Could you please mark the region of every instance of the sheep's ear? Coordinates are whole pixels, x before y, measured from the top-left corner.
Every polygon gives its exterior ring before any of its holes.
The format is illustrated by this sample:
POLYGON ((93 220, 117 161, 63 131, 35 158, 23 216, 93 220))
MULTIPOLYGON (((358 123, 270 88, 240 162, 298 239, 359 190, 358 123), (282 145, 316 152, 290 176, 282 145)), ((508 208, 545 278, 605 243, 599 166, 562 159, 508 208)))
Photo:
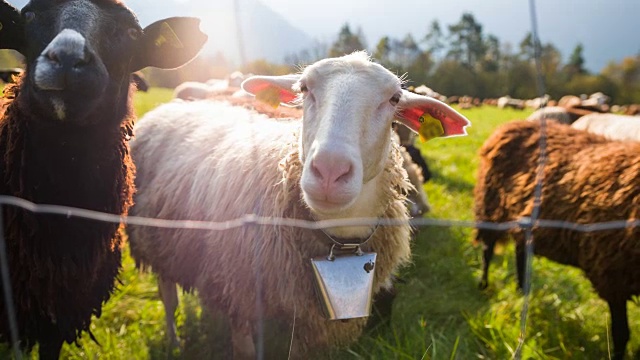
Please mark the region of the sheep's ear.
POLYGON ((14 7, 5 1, 3 0, 0 3, 0 49, 13 49, 21 52, 25 45, 24 34, 24 26, 22 18, 19 11, 14 7))
POLYGON ((141 37, 136 42, 134 53, 129 70, 133 72, 137 71, 149 66, 165 69, 171 69, 179 67, 191 61, 200 51, 209 37, 199 29, 200 19, 188 17, 173 17, 158 21, 148 26, 144 29, 141 37))
POLYGON ((468 119, 446 104, 433 98, 419 95, 404 90, 398 105, 399 111, 398 120, 411 129, 419 134, 422 140, 428 140, 437 137, 446 137, 466 135, 466 127, 471 125, 468 119))
POLYGON ((257 99, 270 105, 276 108, 280 104, 288 106, 293 106, 298 96, 298 92, 293 90, 293 85, 299 81, 300 75, 292 75, 274 76, 253 76, 245 80, 242 84, 242 89, 251 94, 256 96, 257 99))

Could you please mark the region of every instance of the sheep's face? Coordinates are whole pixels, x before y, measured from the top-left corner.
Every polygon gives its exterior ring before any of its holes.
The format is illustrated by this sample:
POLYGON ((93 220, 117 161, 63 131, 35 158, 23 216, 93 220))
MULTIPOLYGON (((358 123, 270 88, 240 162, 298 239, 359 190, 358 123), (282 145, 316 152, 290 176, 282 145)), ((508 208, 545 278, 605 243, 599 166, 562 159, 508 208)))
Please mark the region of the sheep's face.
MULTIPOLYGON (((304 113, 300 143, 300 156, 304 165, 301 181, 301 187, 305 202, 315 211, 321 214, 330 214, 344 212, 362 198, 363 186, 379 175, 384 168, 390 149, 390 131, 396 108, 402 94, 401 83, 398 77, 379 65, 371 62, 361 54, 355 54, 348 57, 324 60, 306 68, 295 87, 303 95, 304 113)), ((378 204, 367 204, 374 207, 378 204)))
MULTIPOLYGON (((464 127, 469 124, 467 120, 443 103, 403 91, 400 79, 381 65, 371 62, 365 53, 359 52, 342 57, 322 60, 306 68, 302 74, 277 77, 253 77, 243 83, 243 89, 265 99, 291 103, 302 100, 304 109, 300 142, 300 158, 304 165, 300 184, 305 202, 319 218, 378 216, 384 211, 390 199, 382 199, 379 180, 388 160, 391 143, 391 125, 396 118, 415 130, 420 130, 420 117, 428 113, 442 122, 443 132, 437 135, 446 136, 464 134, 464 127)), ((338 236, 360 236, 370 230, 361 229, 354 232, 341 232, 338 236)))
POLYGON ((132 72, 146 66, 173 67, 181 65, 196 55, 206 39, 204 34, 199 33, 197 19, 167 19, 160 23, 154 24, 143 30, 140 26, 134 14, 118 0, 31 0, 19 13, 3 0, 0 8, 13 16, 14 21, 2 25, 2 32, 11 32, 14 36, 10 39, 5 39, 0 32, 0 48, 11 48, 19 51, 26 57, 27 67, 23 81, 27 93, 31 98, 30 107, 39 108, 41 114, 50 114, 54 120, 75 122, 81 124, 93 123, 97 117, 91 116, 93 112, 113 111, 114 103, 106 104, 105 98, 124 103, 122 96, 128 96, 129 77, 132 72), (185 35, 193 35, 195 40, 184 43, 185 35))

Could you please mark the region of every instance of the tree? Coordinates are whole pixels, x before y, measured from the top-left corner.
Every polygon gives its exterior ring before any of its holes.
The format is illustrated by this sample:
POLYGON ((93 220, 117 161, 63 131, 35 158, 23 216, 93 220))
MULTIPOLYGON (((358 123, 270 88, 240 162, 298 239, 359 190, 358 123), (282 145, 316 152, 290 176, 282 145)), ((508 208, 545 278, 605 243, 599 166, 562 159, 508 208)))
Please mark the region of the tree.
POLYGON ((574 49, 571 54, 568 61, 567 65, 565 67, 565 72, 570 80, 574 75, 582 74, 586 74, 587 72, 584 66, 583 46, 580 42, 574 49))
POLYGON ((416 83, 424 83, 427 79, 428 74, 432 68, 434 64, 430 53, 422 51, 412 35, 408 34, 401 40, 395 39, 385 36, 379 40, 374 51, 373 56, 378 62, 392 71, 400 75, 408 73, 408 78, 416 83))
MULTIPOLYGON (((507 94, 519 98, 532 98, 540 95, 535 85, 541 74, 545 84, 545 92, 557 99, 566 94, 592 93, 599 90, 612 97, 612 103, 640 103, 640 54, 626 58, 622 61, 610 64, 598 75, 589 74, 585 67, 584 45, 577 44, 568 58, 564 58, 556 46, 551 43, 535 43, 532 33, 527 33, 518 43, 501 42, 497 36, 483 33, 483 26, 469 13, 464 13, 455 24, 442 24, 435 20, 430 23, 423 38, 415 38, 413 34, 406 34, 403 38, 381 37, 372 49, 374 59, 393 72, 401 76, 406 73, 412 85, 426 84, 438 92, 448 95, 467 95, 481 97, 497 97, 507 94), (537 73, 536 54, 538 59, 542 74, 537 73)), ((337 38, 330 48, 330 56, 340 56, 366 47, 361 29, 355 32, 346 24, 341 27, 337 38)))
POLYGON ((385 36, 379 40, 373 53, 373 58, 381 64, 386 67, 393 66, 390 60, 391 46, 391 39, 387 36, 385 36))
POLYGON ((535 58, 535 49, 534 45, 533 36, 531 32, 527 32, 527 33, 523 39, 519 44, 520 51, 518 55, 523 58, 523 60, 529 61, 533 61, 535 58))
POLYGON ((426 46, 426 52, 430 53, 431 57, 437 57, 440 52, 445 48, 443 41, 443 36, 440 25, 438 20, 433 20, 429 27, 428 31, 422 41, 426 46))
POLYGON ((416 59, 420 55, 421 51, 417 43, 411 34, 407 34, 402 40, 393 40, 391 43, 390 53, 389 56, 392 62, 398 67, 406 71, 406 70, 416 59))
POLYGON ((434 67, 435 63, 430 53, 425 51, 419 53, 414 59, 413 61, 405 71, 408 75, 408 79, 412 81, 416 85, 428 83, 430 73, 434 67))
POLYGON ((460 62, 466 66, 473 68, 483 58, 486 51, 482 33, 482 25, 476 22, 474 16, 470 13, 464 13, 461 19, 457 24, 449 25, 450 38, 451 40, 450 49, 447 55, 449 58, 460 62))
POLYGON ((284 59, 285 64, 293 66, 302 66, 311 64, 328 56, 329 50, 328 44, 324 42, 318 40, 314 40, 311 46, 300 51, 296 53, 291 53, 285 56, 284 59))
POLYGON ((601 74, 616 85, 618 97, 611 93, 612 99, 612 103, 616 102, 621 104, 640 103, 640 55, 625 57, 620 63, 610 62, 601 74))
POLYGON ((500 43, 499 39, 493 35, 488 35, 484 41, 485 53, 483 58, 481 62, 483 70, 493 73, 499 71, 500 62, 501 58, 500 43))
POLYGON ((294 71, 292 67, 288 65, 277 64, 271 63, 263 59, 259 59, 250 62, 244 65, 240 70, 244 73, 251 73, 265 75, 283 75, 288 74, 294 71))
POLYGON ((476 96, 476 91, 475 82, 476 76, 470 68, 457 61, 445 59, 438 64, 429 81, 429 87, 442 94, 450 96, 453 95, 467 95, 476 96))
POLYGON ((554 98, 558 98, 563 95, 562 88, 564 83, 560 74, 562 62, 562 57, 560 52, 552 43, 544 44, 541 49, 540 61, 546 87, 546 92, 554 98))
POLYGON ((529 61, 523 61, 518 57, 514 57, 512 66, 510 67, 506 73, 506 93, 514 98, 527 99, 533 98, 539 96, 536 85, 536 73, 534 68, 529 61))
MULTIPOLYGON (((558 76, 562 59, 560 53, 556 47, 549 43, 542 46, 538 40, 540 62, 542 75, 545 85, 545 91, 553 97, 560 97, 563 91, 561 89, 566 79, 562 79, 558 76)), ((536 61, 536 54, 534 41, 532 33, 530 31, 519 44, 519 49, 518 58, 531 66, 533 72, 537 72, 536 61)), ((525 70, 519 69, 523 72, 525 70)))
POLYGON ((550 76, 555 76, 559 70, 562 61, 562 57, 560 52, 552 43, 548 43, 541 47, 541 64, 545 75, 550 76))
POLYGON ((364 39, 360 28, 357 33, 353 33, 347 22, 341 29, 338 35, 337 39, 332 45, 329 51, 329 57, 337 57, 352 53, 352 52, 365 49, 364 39))

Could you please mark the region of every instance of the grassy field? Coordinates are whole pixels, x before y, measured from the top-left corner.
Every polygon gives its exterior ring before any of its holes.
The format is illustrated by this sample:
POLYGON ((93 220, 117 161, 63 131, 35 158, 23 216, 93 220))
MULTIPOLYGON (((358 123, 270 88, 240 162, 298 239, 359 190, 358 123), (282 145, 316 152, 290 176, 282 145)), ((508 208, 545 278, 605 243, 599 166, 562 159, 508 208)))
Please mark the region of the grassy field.
MULTIPOLYGON (((523 296, 516 291, 513 248, 508 247, 493 261, 489 289, 480 292, 477 287, 480 275, 481 251, 472 246, 472 229, 428 227, 419 230, 413 248, 413 264, 400 275, 407 282, 400 285, 391 320, 376 326, 349 348, 334 351, 327 355, 335 359, 509 359, 518 343, 523 296)), ((79 346, 65 344, 62 355, 64 359, 186 359, 229 358, 226 324, 213 314, 203 311, 194 295, 183 294, 178 314, 179 330, 183 343, 183 352, 171 351, 165 339, 164 311, 157 294, 153 275, 139 273, 127 253, 124 262, 119 289, 105 306, 102 317, 92 322, 92 330, 99 342, 100 347, 84 335, 79 346)), ((590 285, 579 271, 535 258, 532 296, 523 359, 607 359, 609 313, 606 304, 595 295, 590 285)), ((434 210, 427 216, 433 218, 472 220, 472 195, 477 165, 476 151, 496 126, 512 119, 525 117, 527 113, 514 110, 501 110, 487 107, 462 111, 473 123, 467 137, 436 140, 421 145, 435 176, 425 187, 434 210)), ((140 114, 169 99, 172 92, 153 88, 150 93, 137 95, 136 106, 140 114)), ((636 305, 629 303, 632 339, 628 347, 630 355, 640 347, 640 311, 636 305)), ((9 357, 9 352, 0 350, 0 358, 9 357)))

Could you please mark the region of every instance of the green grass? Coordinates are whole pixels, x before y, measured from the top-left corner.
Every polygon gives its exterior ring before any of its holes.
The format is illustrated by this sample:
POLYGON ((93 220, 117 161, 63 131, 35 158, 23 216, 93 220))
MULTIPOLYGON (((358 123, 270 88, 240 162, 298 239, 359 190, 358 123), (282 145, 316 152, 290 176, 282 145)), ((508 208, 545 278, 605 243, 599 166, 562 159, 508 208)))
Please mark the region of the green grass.
POLYGON ((173 89, 151 87, 148 92, 136 92, 134 96, 134 101, 136 113, 140 116, 145 113, 153 109, 159 105, 168 101, 173 97, 173 89))
MULTIPOLYGON (((429 227, 418 232, 413 248, 413 264, 402 272, 401 276, 407 283, 398 285, 399 290, 391 320, 368 331, 359 342, 346 349, 333 350, 328 357, 336 359, 509 359, 518 343, 523 296, 516 290, 513 246, 508 246, 492 263, 489 289, 480 292, 477 287, 480 275, 481 251, 472 245, 472 229, 429 227)), ((119 289, 104 307, 103 316, 92 323, 92 330, 102 346, 97 345, 85 335, 80 341, 80 347, 65 345, 61 357, 67 359, 187 359, 228 358, 229 337, 226 322, 219 316, 203 311, 194 295, 182 294, 178 317, 179 333, 182 338, 183 352, 171 351, 165 339, 164 311, 158 297, 154 276, 137 272, 127 252, 124 260, 119 289)), ((523 359, 608 359, 607 345, 609 314, 606 304, 595 295, 590 284, 578 270, 537 258, 533 262, 534 274, 529 316, 523 359)), ((433 211, 427 216, 434 218, 472 220, 472 195, 477 165, 477 150, 496 126, 509 120, 527 116, 525 112, 484 107, 462 111, 473 123, 467 137, 433 140, 421 146, 434 175, 432 181, 425 185, 433 211)), ((169 90, 152 89, 148 94, 138 93, 136 100, 137 111, 141 114, 172 96, 169 90)), ((629 355, 640 348, 640 311, 636 305, 629 303, 632 338, 628 347, 629 355)), ((0 358, 8 357, 9 351, 0 352, 0 358)))

